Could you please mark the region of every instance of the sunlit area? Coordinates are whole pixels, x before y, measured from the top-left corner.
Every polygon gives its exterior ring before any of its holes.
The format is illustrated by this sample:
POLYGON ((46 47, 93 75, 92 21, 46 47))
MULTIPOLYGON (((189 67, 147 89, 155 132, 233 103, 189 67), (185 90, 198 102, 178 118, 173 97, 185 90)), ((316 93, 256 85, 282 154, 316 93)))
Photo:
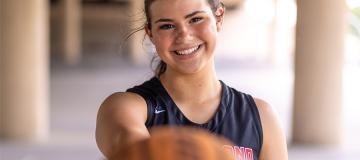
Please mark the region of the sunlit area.
POLYGON ((359 83, 360 77, 360 30, 360 2, 355 0, 347 0, 347 4, 349 9, 349 13, 348 17, 349 23, 349 31, 346 36, 345 43, 345 56, 344 79, 343 85, 344 89, 344 102, 343 121, 345 130, 343 135, 345 148, 359 149, 360 143, 360 139, 357 135, 359 134, 360 130, 360 121, 358 117, 359 111, 358 107, 360 103, 358 100, 358 96, 360 93, 360 87, 359 83))
MULTIPOLYGON (((0 5, 1 20, 0 63, 0 160, 25 160, 90 159, 99 160, 104 158, 95 141, 95 132, 98 109, 105 98, 116 92, 122 92, 131 87, 140 84, 154 76, 155 50, 149 39, 141 28, 145 23, 143 8, 143 1, 115 0, 30 0, 25 3, 14 0, 1 0, 0 5)), ((215 51, 215 64, 218 78, 230 86, 240 91, 265 100, 272 106, 278 116, 286 136, 290 160, 313 160, 317 159, 338 160, 352 160, 359 159, 360 143, 360 100, 360 0, 338 0, 332 4, 323 4, 328 2, 316 2, 312 5, 294 0, 223 0, 226 8, 224 20, 219 34, 215 51), (346 12, 342 17, 341 6, 342 2, 346 7, 346 12), (340 25, 324 27, 324 23, 333 25, 332 20, 340 25)))

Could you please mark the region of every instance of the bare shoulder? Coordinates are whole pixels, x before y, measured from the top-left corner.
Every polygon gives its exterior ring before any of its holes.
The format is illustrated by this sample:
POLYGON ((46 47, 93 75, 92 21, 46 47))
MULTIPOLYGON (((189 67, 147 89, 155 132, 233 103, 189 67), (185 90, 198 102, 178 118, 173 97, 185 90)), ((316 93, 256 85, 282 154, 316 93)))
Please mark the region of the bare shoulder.
POLYGON ((115 120, 119 120, 124 119, 121 117, 127 118, 127 115, 131 116, 132 114, 136 114, 138 118, 142 118, 146 120, 147 116, 147 109, 145 100, 140 96, 134 93, 126 92, 117 92, 107 97, 101 105, 98 114, 100 117, 102 113, 103 114, 108 115, 105 117, 111 118, 111 116, 115 120))
POLYGON ((96 130, 96 140, 99 148, 107 158, 115 149, 125 144, 138 139, 142 139, 148 136, 148 133, 145 124, 147 117, 147 109, 145 100, 139 95, 133 93, 125 92, 119 92, 111 95, 104 100, 100 107, 97 115, 96 130))
POLYGON ((144 101, 144 99, 139 95, 134 93, 128 92, 117 92, 112 94, 105 99, 103 104, 101 105, 117 104, 121 104, 136 103, 140 103, 144 101))
POLYGON ((259 112, 263 130, 263 142, 262 149, 260 155, 260 159, 267 159, 286 160, 288 159, 287 154, 287 147, 285 134, 280 121, 278 115, 276 111, 270 104, 263 100, 258 98, 254 98, 257 107, 259 112))
POLYGON ((266 139, 266 136, 270 134, 281 134, 282 136, 283 129, 281 128, 281 124, 277 113, 275 109, 267 102, 262 99, 258 98, 254 98, 257 108, 259 112, 262 126, 263 129, 264 139, 266 139), (274 132, 276 131, 277 133, 274 132))
POLYGON ((144 99, 139 95, 134 93, 128 92, 116 92, 107 97, 104 101, 101 106, 101 108, 118 109, 125 109, 129 108, 138 109, 146 109, 146 103, 144 99), (131 107, 126 107, 128 106, 133 106, 131 107))
POLYGON ((269 103, 262 99, 258 98, 255 98, 254 96, 254 100, 256 104, 257 108, 262 119, 272 118, 276 118, 277 116, 276 112, 275 111, 271 105, 269 103))
POLYGON ((103 103, 102 103, 98 112, 98 121, 104 120, 107 121, 111 121, 111 123, 124 124, 124 125, 128 124, 132 124, 127 122, 129 122, 135 121, 138 122, 140 121, 145 123, 145 122, 147 118, 147 105, 144 99, 139 95, 134 93, 126 92, 116 92, 118 93, 114 93, 105 99, 103 103))

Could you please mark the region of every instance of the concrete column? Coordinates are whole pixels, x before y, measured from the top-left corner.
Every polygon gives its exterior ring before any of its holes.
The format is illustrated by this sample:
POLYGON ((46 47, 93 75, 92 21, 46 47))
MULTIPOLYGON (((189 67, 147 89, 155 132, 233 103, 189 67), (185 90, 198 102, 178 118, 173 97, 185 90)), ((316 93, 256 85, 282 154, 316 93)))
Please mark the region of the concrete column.
POLYGON ((81 44, 82 40, 81 36, 82 31, 81 26, 81 1, 79 0, 61 0, 60 3, 61 14, 62 20, 62 38, 61 36, 62 49, 63 55, 64 53, 65 62, 70 65, 75 65, 79 63, 81 59, 81 54, 82 48, 81 44))
POLYGON ((1 23, 0 60, 0 71, 1 75, 0 80, 0 92, 1 96, 0 105, 1 110, 0 115, 1 128, 0 129, 0 134, 2 138, 17 140, 42 141, 47 139, 49 130, 48 123, 48 83, 49 79, 48 68, 48 0, 1 0, 1 15, 0 19, 1 23))
POLYGON ((294 143, 301 143, 325 145, 338 145, 341 141, 341 120, 342 98, 342 80, 344 45, 344 41, 346 26, 346 11, 345 0, 332 0, 330 4, 328 0, 297 0, 298 10, 296 36, 295 75, 294 105, 293 138, 294 143))
POLYGON ((1 2, 0 0, 0 138, 1 136, 1 132, 3 127, 1 126, 3 125, 2 118, 1 119, 3 111, 2 110, 2 89, 3 91, 2 86, 2 75, 3 77, 2 68, 2 51, 3 53, 2 49, 3 37, 2 38, 3 26, 2 17, 3 11, 2 6, 4 5, 2 0, 1 2))

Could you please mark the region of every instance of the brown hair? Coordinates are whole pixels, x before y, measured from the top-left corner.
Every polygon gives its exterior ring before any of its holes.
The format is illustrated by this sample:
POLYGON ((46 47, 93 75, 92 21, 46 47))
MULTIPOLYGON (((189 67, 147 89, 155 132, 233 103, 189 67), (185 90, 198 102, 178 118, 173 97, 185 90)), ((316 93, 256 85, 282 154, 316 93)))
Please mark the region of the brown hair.
MULTIPOLYGON (((147 29, 151 30, 151 20, 150 9, 150 5, 156 0, 144 0, 144 10, 146 18, 146 21, 144 27, 149 28, 147 29)), ((165 62, 160 59, 160 63, 159 61, 158 64, 157 63, 154 73, 155 71, 155 76, 160 77, 161 73, 162 75, 166 70, 167 65, 165 62)), ((210 5, 213 12, 214 16, 218 16, 214 14, 219 7, 221 7, 225 8, 224 4, 218 0, 207 0, 209 4, 210 5)), ((156 58, 157 57, 154 57, 151 62, 151 64, 155 62, 156 58)))

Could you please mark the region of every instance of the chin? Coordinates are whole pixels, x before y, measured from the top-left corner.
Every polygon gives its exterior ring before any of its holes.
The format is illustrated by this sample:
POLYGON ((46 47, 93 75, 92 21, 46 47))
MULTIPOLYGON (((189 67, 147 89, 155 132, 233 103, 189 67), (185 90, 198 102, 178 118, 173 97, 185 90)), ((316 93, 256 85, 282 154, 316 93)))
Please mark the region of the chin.
POLYGON ((181 68, 178 69, 178 70, 181 74, 188 75, 195 74, 201 72, 203 69, 204 71, 204 66, 198 65, 196 66, 192 66, 181 68))

